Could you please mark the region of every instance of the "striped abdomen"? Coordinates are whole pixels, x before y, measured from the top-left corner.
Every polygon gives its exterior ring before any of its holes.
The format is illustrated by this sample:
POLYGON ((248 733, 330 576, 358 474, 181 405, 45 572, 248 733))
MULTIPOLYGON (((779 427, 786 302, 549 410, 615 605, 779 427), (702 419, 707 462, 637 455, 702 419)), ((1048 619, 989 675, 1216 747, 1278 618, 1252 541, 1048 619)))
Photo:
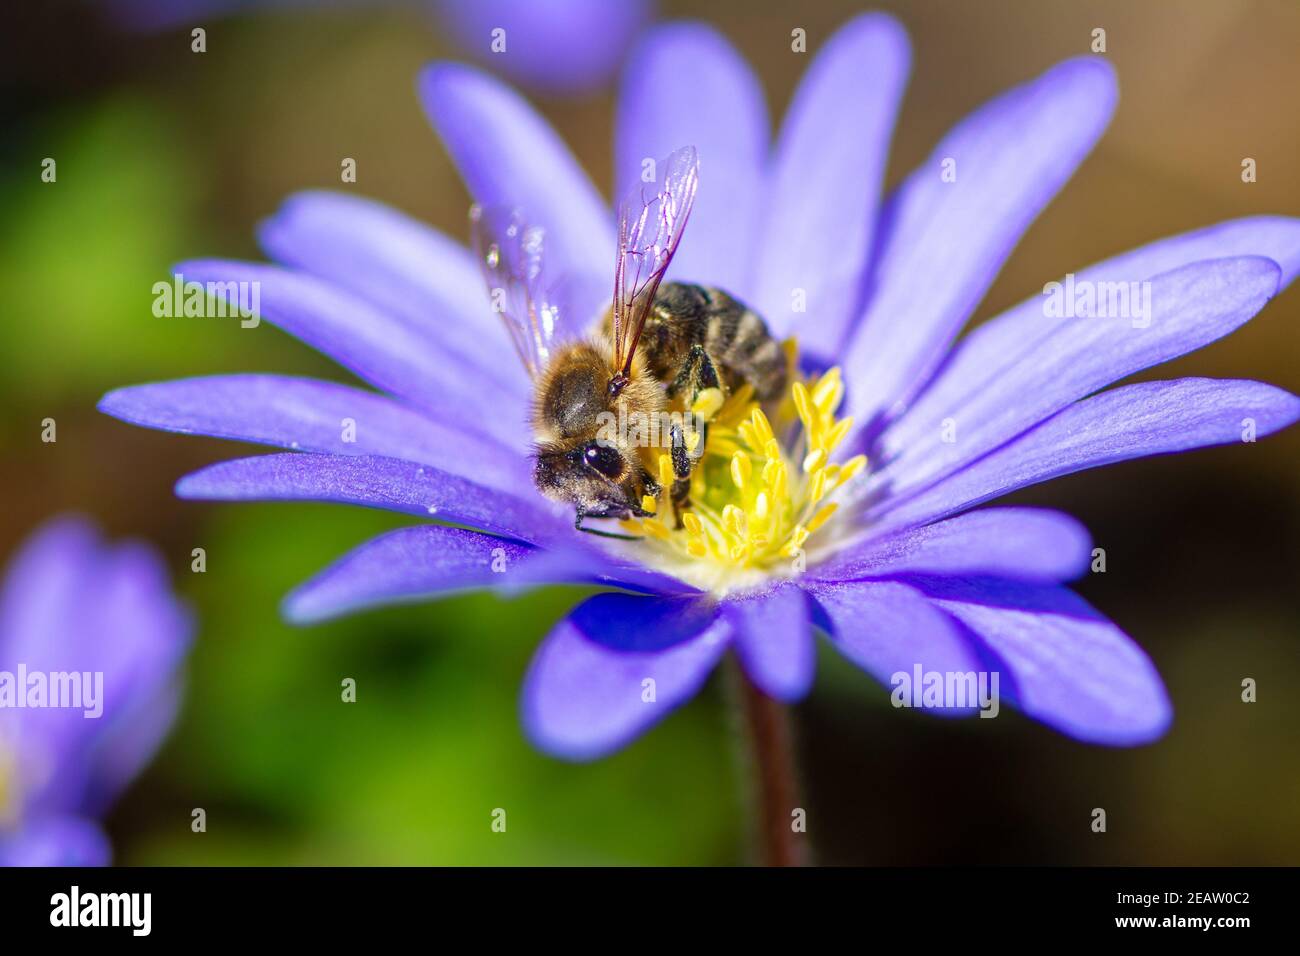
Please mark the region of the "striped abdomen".
POLYGON ((642 333, 641 348, 649 368, 661 381, 672 383, 693 345, 701 345, 719 369, 731 390, 746 382, 751 384, 760 400, 775 398, 785 389, 787 374, 786 356, 778 341, 773 338, 758 314, 719 289, 683 283, 664 283, 659 289, 642 333))

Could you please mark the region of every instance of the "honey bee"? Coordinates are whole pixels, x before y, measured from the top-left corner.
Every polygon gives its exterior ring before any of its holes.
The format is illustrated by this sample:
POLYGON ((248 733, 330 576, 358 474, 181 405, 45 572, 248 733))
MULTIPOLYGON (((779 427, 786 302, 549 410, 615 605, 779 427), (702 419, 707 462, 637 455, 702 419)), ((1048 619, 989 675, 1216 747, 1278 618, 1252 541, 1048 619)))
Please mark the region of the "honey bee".
POLYGON ((698 183, 699 161, 694 147, 684 147, 660 162, 660 185, 652 195, 649 183, 633 190, 619 206, 613 302, 594 336, 566 341, 559 308, 544 276, 544 229, 527 223, 521 211, 470 210, 474 245, 496 310, 503 318, 534 387, 531 422, 536 442, 533 481, 544 496, 574 505, 577 530, 613 537, 628 537, 584 526, 584 519, 644 517, 660 512, 666 490, 677 517, 689 503, 690 479, 706 438, 702 430, 692 434, 682 417, 663 414, 683 411, 706 421, 735 389, 748 384, 760 402, 774 400, 784 389, 788 372, 785 353, 758 314, 720 289, 680 282, 662 283, 690 215, 698 183), (655 444, 645 441, 646 431, 609 433, 608 423, 667 421, 655 444), (667 452, 672 476, 664 475, 658 460, 667 452))

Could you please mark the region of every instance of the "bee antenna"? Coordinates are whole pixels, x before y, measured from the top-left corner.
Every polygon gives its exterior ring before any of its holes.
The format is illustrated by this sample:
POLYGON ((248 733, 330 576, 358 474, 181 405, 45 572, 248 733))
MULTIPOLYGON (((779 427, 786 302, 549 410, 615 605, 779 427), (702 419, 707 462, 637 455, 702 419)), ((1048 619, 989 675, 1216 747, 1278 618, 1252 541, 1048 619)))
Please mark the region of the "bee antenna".
POLYGON ((587 527, 583 525, 583 520, 588 517, 594 517, 579 511, 577 514, 574 527, 578 531, 602 537, 620 540, 628 540, 632 541, 641 540, 641 536, 630 535, 607 531, 595 528, 587 527))

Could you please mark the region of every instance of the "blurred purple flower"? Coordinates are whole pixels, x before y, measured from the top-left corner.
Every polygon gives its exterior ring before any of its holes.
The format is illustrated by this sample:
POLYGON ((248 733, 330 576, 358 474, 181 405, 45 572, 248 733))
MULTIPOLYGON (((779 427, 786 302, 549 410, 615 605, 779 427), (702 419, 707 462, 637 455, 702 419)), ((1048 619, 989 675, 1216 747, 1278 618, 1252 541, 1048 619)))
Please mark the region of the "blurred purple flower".
POLYGON ((637 32, 652 20, 654 0, 109 0, 115 16, 133 29, 161 29, 182 25, 201 26, 200 19, 266 9, 281 9, 307 13, 307 7, 338 9, 379 5, 421 7, 435 15, 437 23, 459 46, 486 65, 531 90, 567 96, 597 89, 612 77, 637 32), (504 50, 492 48, 499 35, 504 39, 504 50))
POLYGON ((655 4, 650 0, 550 0, 546 2, 524 2, 513 0, 434 0, 433 5, 441 15, 441 23, 462 48, 486 65, 532 90, 556 94, 574 94, 602 87, 615 73, 637 33, 650 22, 655 4), (505 30, 506 48, 502 53, 491 53, 493 30, 505 30))
MULTIPOLYGON (((136 541, 107 546, 83 518, 65 517, 49 522, 32 535, 12 560, 0 596, 0 673, 14 683, 20 671, 49 683, 49 674, 103 674, 93 718, 84 708, 0 706, 0 865, 104 865, 110 861, 110 844, 95 822, 151 758, 173 722, 179 702, 178 670, 191 641, 191 621, 187 609, 171 594, 166 571, 153 550, 136 541)), ((27 689, 10 683, 13 694, 27 689)))
MULTIPOLYGON (((527 380, 488 305, 474 260, 459 243, 387 207, 353 196, 312 192, 293 197, 259 231, 262 245, 279 266, 208 260, 178 266, 189 280, 261 282, 263 315, 387 394, 321 381, 252 373, 145 385, 108 393, 100 408, 130 423, 295 449, 217 464, 181 479, 177 494, 192 499, 331 501, 391 509, 480 530, 425 524, 389 533, 361 546, 288 596, 285 613, 298 623, 461 590, 590 581, 622 589, 586 599, 542 643, 523 687, 526 731, 541 748, 572 759, 592 758, 621 747, 697 691, 720 656, 732 647, 751 680, 770 696, 793 702, 812 685, 815 626, 844 655, 882 681, 910 672, 1000 672, 1003 700, 1078 740, 1128 746, 1160 737, 1171 719, 1169 700, 1151 660, 1117 627, 1061 584, 1089 568, 1089 535, 1066 514, 1027 508, 968 509, 1022 487, 1110 462, 1240 441, 1246 418, 1261 437, 1300 418, 1300 399, 1267 384, 1190 378, 1106 387, 1225 336, 1252 317, 1300 269, 1300 221, 1268 216, 1234 220, 1151 244, 1079 271, 1077 282, 1150 282, 1150 321, 1053 317, 1038 295, 956 340, 1021 235, 1099 139, 1117 101, 1113 71, 1102 58, 1072 59, 985 105, 958 125, 886 202, 879 198, 890 136, 910 63, 905 33, 888 16, 855 18, 821 46, 773 143, 759 81, 723 37, 701 24, 668 24, 649 33, 630 60, 618 110, 615 155, 621 196, 649 158, 692 143, 702 157, 699 197, 672 275, 722 287, 759 308, 779 336, 795 333, 814 359, 835 357, 843 367, 846 405, 858 424, 842 444, 871 458, 831 522, 809 541, 804 573, 773 565, 737 576, 721 565, 664 562, 647 544, 610 553, 580 534, 530 486, 527 380), (340 433, 342 419, 356 421, 354 443, 340 433)), ((475 199, 486 205, 522 206, 547 229, 548 254, 561 271, 609 285, 614 229, 608 208, 558 136, 516 93, 474 69, 436 63, 419 80, 425 107, 475 199)))

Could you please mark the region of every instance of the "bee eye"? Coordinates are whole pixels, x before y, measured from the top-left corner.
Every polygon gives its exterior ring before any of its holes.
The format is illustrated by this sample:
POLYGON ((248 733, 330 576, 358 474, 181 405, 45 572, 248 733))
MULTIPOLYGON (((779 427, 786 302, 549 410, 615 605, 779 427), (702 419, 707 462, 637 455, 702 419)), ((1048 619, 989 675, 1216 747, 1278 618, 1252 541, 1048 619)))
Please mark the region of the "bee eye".
POLYGON ((618 479, 623 472, 623 461, 622 456, 616 448, 593 442, 584 447, 583 458, 585 463, 609 479, 618 479))

